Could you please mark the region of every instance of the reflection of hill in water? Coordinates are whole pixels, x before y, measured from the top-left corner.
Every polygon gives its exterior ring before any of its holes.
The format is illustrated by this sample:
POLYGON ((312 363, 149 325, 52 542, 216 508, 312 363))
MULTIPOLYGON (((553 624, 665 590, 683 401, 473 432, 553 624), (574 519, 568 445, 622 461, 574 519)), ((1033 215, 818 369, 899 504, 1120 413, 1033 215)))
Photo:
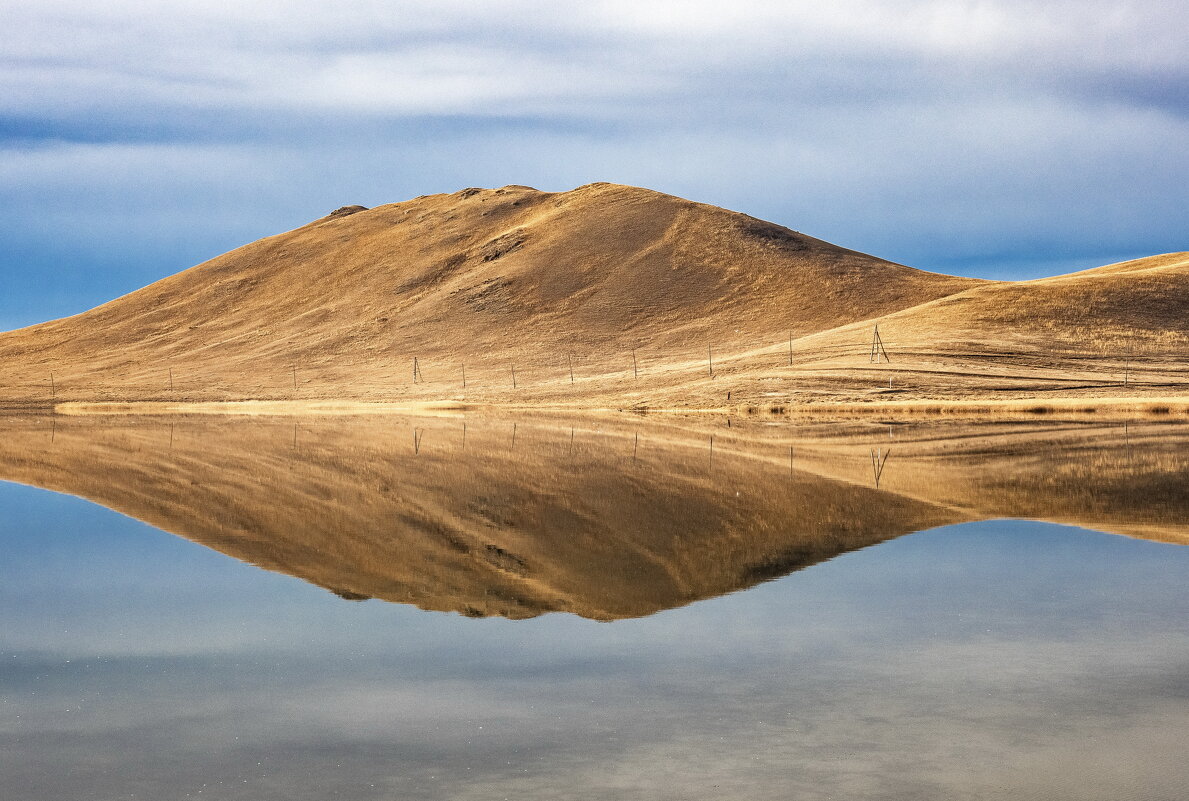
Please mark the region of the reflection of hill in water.
POLYGON ((799 427, 698 421, 687 425, 647 421, 468 418, 410 418, 376 417, 363 419, 243 420, 19 419, 6 422, 0 449, 0 478, 76 494, 261 567, 292 574, 349 598, 373 597, 432 609, 518 618, 559 610, 599 619, 639 616, 746 587, 864 546, 929 527, 975 519, 1018 515, 1175 542, 1188 542, 1188 436, 1172 425, 1133 427, 1029 426, 1003 423, 958 427, 799 427))

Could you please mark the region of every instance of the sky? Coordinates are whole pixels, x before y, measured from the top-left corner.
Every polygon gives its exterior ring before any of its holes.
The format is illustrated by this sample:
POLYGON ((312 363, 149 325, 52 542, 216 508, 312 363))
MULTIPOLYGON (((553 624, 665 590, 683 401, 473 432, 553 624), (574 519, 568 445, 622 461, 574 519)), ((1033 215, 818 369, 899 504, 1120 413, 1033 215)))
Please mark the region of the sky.
POLYGON ((1183 36, 1189 1, 839 0, 830 3, 684 0, 554 2, 451 0, 339 3, 263 0, 259 2, 0 0, 0 329, 79 312, 255 239, 296 227, 346 204, 376 205, 472 186, 522 184, 557 192, 595 181, 634 184, 741 211, 842 245, 924 269, 994 278, 1032 278, 1189 247, 1189 37, 1183 36))

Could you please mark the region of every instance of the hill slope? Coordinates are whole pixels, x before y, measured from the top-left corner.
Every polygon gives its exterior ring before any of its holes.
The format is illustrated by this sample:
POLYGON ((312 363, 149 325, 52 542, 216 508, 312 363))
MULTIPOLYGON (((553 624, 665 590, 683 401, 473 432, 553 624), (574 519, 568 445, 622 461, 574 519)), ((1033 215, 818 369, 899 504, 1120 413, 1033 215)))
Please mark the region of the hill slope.
POLYGON ((298 381, 314 376, 315 392, 332 387, 338 396, 373 397, 410 383, 412 358, 418 355, 426 380, 441 379, 444 368, 458 381, 464 359, 473 377, 498 368, 502 386, 514 362, 524 378, 547 369, 560 377, 576 359, 583 374, 622 369, 632 347, 682 358, 702 359, 709 343, 725 354, 773 336, 799 336, 890 313, 975 286, 979 281, 931 274, 847 250, 750 217, 642 189, 600 183, 555 195, 518 186, 425 197, 368 210, 347 208, 288 233, 260 240, 83 314, 0 336, 0 366, 29 392, 44 393, 52 369, 63 398, 160 396, 172 367, 178 391, 195 398, 286 396, 292 389, 291 365, 298 365, 298 381))
POLYGON ((1189 296, 1189 253, 1182 252, 1150 257, 1061 276, 1030 281, 989 283, 888 315, 880 324, 896 332, 897 341, 908 348, 927 350, 948 339, 954 343, 977 343, 985 349, 1070 350, 1153 353, 1185 347, 1189 340, 1189 296))
POLYGON ((0 402, 277 399, 415 400, 624 407, 693 406, 928 398, 1012 398, 1050 395, 1180 397, 1189 386, 1189 253, 1170 254, 1038 281, 992 282, 929 273, 857 253, 745 215, 634 187, 597 183, 560 194, 514 186, 431 196, 375 208, 346 207, 296 230, 260 240, 75 317, 0 335, 0 402), (894 359, 876 365, 867 358, 876 321, 894 359))

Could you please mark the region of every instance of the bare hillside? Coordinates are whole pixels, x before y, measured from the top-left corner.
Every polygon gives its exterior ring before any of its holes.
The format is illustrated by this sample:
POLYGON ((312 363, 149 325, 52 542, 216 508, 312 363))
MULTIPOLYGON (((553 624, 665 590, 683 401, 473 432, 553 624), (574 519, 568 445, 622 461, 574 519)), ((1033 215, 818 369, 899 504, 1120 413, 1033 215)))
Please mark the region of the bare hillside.
POLYGON ((1189 396, 1189 253, 1169 254, 1037 281, 991 282, 930 273, 860 254, 745 215, 638 188, 597 183, 559 194, 515 186, 431 196, 375 208, 345 207, 298 229, 260 240, 77 316, 0 335, 0 404, 19 406, 70 402, 292 400, 427 402, 628 408, 714 408, 929 399, 1132 398, 1167 401, 1189 396), (877 323, 887 351, 871 362, 871 344, 877 323))
POLYGON ((511 385, 511 367, 518 367, 525 385, 567 374, 572 363, 581 376, 622 370, 634 347, 650 360, 702 359, 709 345, 725 355, 775 337, 800 336, 887 314, 975 286, 981 282, 933 274, 856 253, 751 217, 638 188, 599 183, 556 195, 518 186, 431 196, 367 210, 351 206, 290 232, 255 242, 85 313, 0 336, 0 364, 10 379, 9 396, 43 395, 52 369, 60 399, 165 397, 172 368, 176 392, 187 398, 288 397, 294 381, 311 395, 377 398, 408 390, 415 356, 427 382, 460 381, 464 362, 475 380, 470 391, 511 385))

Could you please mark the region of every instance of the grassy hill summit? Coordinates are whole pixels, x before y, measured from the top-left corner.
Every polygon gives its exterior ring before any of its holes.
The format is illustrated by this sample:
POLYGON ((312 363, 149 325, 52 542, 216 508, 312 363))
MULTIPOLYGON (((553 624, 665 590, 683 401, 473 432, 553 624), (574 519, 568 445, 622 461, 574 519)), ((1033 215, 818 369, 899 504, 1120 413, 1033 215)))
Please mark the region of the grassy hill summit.
POLYGON ((717 408, 740 404, 869 403, 875 401, 1181 396, 1189 387, 1189 253, 1168 254, 1041 280, 1017 282, 986 281, 927 272, 843 248, 746 215, 627 185, 593 184, 558 194, 517 186, 433 195, 369 209, 348 205, 293 231, 259 240, 81 314, 0 335, 0 403, 289 401, 430 402, 578 407, 717 408), (871 349, 877 324, 883 348, 871 349))

